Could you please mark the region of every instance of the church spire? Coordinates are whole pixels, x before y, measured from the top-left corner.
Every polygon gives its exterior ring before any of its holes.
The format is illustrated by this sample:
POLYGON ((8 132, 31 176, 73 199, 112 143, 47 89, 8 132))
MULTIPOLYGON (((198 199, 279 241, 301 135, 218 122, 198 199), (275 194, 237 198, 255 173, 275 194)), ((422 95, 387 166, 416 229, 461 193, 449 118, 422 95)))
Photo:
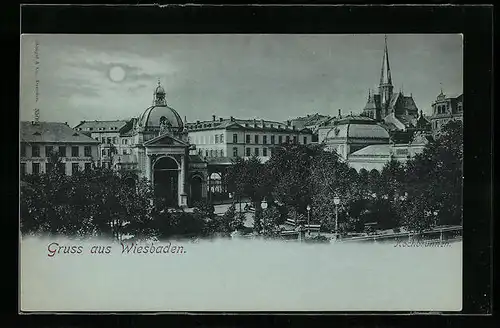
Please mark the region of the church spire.
POLYGON ((381 109, 381 118, 385 117, 390 113, 389 107, 393 94, 393 88, 389 62, 387 40, 387 35, 385 35, 385 43, 383 59, 381 71, 381 74, 379 88, 380 99, 381 109))
POLYGON ((389 84, 387 85, 392 85, 392 80, 389 61, 388 53, 387 36, 386 34, 385 36, 385 44, 383 58, 382 64, 380 81, 380 85, 389 84))

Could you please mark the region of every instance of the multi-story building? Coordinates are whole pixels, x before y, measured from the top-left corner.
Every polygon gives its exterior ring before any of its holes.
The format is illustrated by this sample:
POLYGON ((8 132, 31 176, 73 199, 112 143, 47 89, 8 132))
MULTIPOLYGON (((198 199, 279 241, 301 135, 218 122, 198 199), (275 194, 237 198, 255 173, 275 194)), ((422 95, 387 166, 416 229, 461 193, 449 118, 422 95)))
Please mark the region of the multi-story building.
POLYGON ((51 160, 51 154, 56 153, 61 160, 59 170, 71 176, 76 171, 90 169, 99 162, 99 142, 94 139, 71 128, 66 123, 52 122, 30 122, 22 121, 20 128, 20 171, 21 175, 46 173, 54 163, 51 160))
POLYGON ((99 121, 95 120, 96 121, 81 121, 74 129, 95 139, 100 142, 100 164, 104 167, 110 168, 113 164, 113 156, 118 155, 126 155, 131 153, 131 149, 130 146, 132 141, 130 136, 122 135, 122 130, 127 130, 130 120, 99 121))
POLYGON ((451 120, 458 120, 463 121, 463 94, 451 96, 446 96, 441 89, 441 93, 437 96, 436 100, 432 105, 432 115, 430 118, 431 125, 433 134, 435 135, 439 134, 441 127, 447 123, 451 120))
POLYGON ((264 162, 270 158, 274 147, 280 144, 292 142, 303 144, 310 144, 312 141, 312 131, 306 128, 299 129, 293 125, 288 125, 282 122, 270 121, 259 119, 248 120, 231 117, 226 119, 222 118, 218 118, 214 115, 211 121, 198 121, 186 124, 190 143, 196 144, 196 153, 207 160, 209 164, 212 163, 222 163, 231 164, 231 159, 239 157, 246 158, 256 155, 264 162))

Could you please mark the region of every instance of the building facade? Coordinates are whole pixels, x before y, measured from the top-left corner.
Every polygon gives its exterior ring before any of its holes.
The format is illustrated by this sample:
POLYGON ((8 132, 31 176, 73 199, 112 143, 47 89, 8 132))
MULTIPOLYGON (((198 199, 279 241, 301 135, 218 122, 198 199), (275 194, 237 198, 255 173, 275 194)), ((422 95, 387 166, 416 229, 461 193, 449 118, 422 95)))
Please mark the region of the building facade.
POLYGON ((231 117, 228 119, 221 118, 217 119, 214 115, 212 121, 200 121, 186 124, 190 142, 196 145, 196 154, 204 158, 209 162, 224 162, 231 163, 231 160, 239 157, 244 158, 248 158, 254 155, 260 158, 262 162, 266 162, 271 156, 274 147, 280 144, 291 142, 305 144, 310 144, 312 141, 312 132, 308 129, 298 129, 294 126, 290 126, 280 122, 270 121, 259 119, 248 120, 231 117))
POLYGON ((331 151, 335 151, 343 160, 347 161, 350 154, 371 145, 389 144, 390 138, 389 132, 374 119, 363 116, 353 116, 349 115, 345 117, 338 117, 324 125, 319 127, 318 134, 319 143, 325 145, 325 149, 331 151))
POLYGON ((54 122, 30 122, 22 121, 20 128, 20 172, 21 176, 28 174, 39 174, 48 172, 54 164, 51 155, 54 154, 61 159, 59 170, 70 176, 77 171, 88 170, 97 165, 99 161, 99 142, 96 140, 69 127, 66 123, 54 122))
POLYGON ((118 154, 130 154, 130 139, 121 135, 120 131, 127 126, 129 121, 124 120, 106 121, 96 121, 81 121, 74 129, 100 142, 100 165, 106 168, 111 168, 113 164, 113 155, 118 154))
POLYGON ((441 93, 437 96, 436 101, 432 105, 432 115, 430 118, 430 122, 432 129, 433 135, 437 135, 440 133, 441 127, 447 123, 451 120, 458 120, 463 121, 463 94, 455 96, 446 96, 441 89, 441 93))

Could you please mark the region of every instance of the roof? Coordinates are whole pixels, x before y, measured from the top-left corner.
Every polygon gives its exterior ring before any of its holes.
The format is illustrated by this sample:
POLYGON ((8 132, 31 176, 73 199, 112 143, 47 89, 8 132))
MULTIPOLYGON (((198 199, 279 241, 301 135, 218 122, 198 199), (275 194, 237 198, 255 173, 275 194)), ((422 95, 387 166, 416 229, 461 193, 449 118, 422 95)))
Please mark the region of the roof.
POLYGON ((20 140, 23 142, 28 142, 33 143, 37 142, 44 143, 75 143, 98 144, 100 142, 92 138, 69 127, 66 123, 56 122, 39 122, 36 124, 26 121, 22 121, 20 124, 20 140))
POLYGON ((290 132, 294 132, 313 133, 310 129, 306 128, 302 129, 294 129, 281 122, 269 121, 255 120, 257 121, 252 120, 224 119, 225 120, 211 121, 200 122, 194 123, 190 123, 186 124, 186 127, 189 132, 193 132, 207 130, 230 129, 241 129, 259 131, 272 131, 281 132, 286 131, 290 132), (249 126, 245 126, 246 123, 249 126))
POLYGON ((373 119, 367 117, 361 116, 353 116, 349 115, 337 121, 336 126, 330 133, 329 138, 346 138, 369 139, 389 139, 389 134, 387 130, 379 124, 373 119))
POLYGON ((75 125, 75 129, 79 128, 83 131, 91 131, 87 129, 91 128, 93 132, 94 131, 102 131, 109 132, 111 131, 116 132, 126 125, 128 121, 126 120, 95 120, 93 121, 81 121, 76 127, 75 125))
POLYGON ((170 107, 166 105, 156 105, 150 107, 145 110, 138 120, 138 125, 145 128, 150 127, 158 127, 162 124, 160 122, 164 116, 168 122, 172 127, 177 129, 182 130, 183 126, 183 122, 180 116, 177 111, 170 107))
POLYGON ((391 147, 393 147, 389 144, 380 144, 378 145, 370 145, 363 148, 350 154, 349 157, 363 156, 362 157, 377 155, 380 156, 390 156, 391 152, 391 147))

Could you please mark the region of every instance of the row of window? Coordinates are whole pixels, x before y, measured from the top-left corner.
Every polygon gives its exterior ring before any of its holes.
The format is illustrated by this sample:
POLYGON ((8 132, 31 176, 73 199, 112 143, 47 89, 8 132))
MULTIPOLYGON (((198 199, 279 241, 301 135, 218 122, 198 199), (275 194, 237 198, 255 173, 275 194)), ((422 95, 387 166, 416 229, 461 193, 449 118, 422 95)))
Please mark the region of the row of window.
MULTIPOLYGON (((104 131, 108 130, 104 127, 100 127, 96 129, 99 131, 104 131)), ((95 129, 92 127, 87 127, 86 130, 88 131, 92 131, 95 129)), ((113 127, 109 128, 109 130, 118 130, 118 128, 116 127, 113 127)), ((75 130, 81 131, 82 129, 83 128, 78 128, 75 130)))
MULTIPOLYGON (((40 145, 31 145, 31 157, 40 157, 40 145)), ((67 146, 59 146, 57 150, 57 154, 61 157, 67 157, 67 146)), ((80 146, 71 146, 71 157, 80 157, 80 146)), ((51 153, 56 153, 56 152, 53 146, 45 146, 45 157, 49 157, 51 153)), ((84 157, 91 157, 92 155, 91 146, 84 146, 84 157)), ((22 157, 26 157, 26 145, 23 143, 21 143, 20 156, 22 157)))
MULTIPOLYGON (((449 109, 449 104, 444 105, 444 104, 442 105, 438 105, 437 108, 437 114, 446 114, 449 109)), ((462 104, 460 103, 458 103, 456 107, 457 108, 452 107, 452 114, 454 114, 462 112, 462 104)))
MULTIPOLYGON (((200 144, 206 144, 206 143, 210 144, 213 139, 215 144, 224 143, 224 134, 218 134, 214 136, 207 136, 210 138, 209 142, 204 142, 206 141, 205 137, 200 137, 196 138, 195 143, 200 144)), ((269 140, 267 135, 259 136, 261 135, 254 135, 253 142, 255 144, 260 144, 260 141, 262 141, 262 144, 276 144, 276 135, 271 135, 269 140)), ((289 137, 291 136, 285 136, 285 139, 288 144, 292 139, 294 143, 297 143, 297 136, 289 137)), ((252 136, 247 133, 245 141, 246 144, 252 143, 252 136)), ((232 143, 237 144, 238 142, 238 134, 233 134, 232 143)), ((277 141, 278 145, 279 144, 283 143, 283 136, 279 135, 277 141)), ((307 144, 307 135, 302 138, 303 144, 307 144)))
MULTIPOLYGON (((102 137, 101 139, 101 143, 104 144, 117 144, 117 137, 102 137)), ((124 145, 128 145, 128 139, 121 139, 121 144, 124 145)), ((100 142, 99 137, 95 137, 96 140, 100 142)))
MULTIPOLYGON (((102 149, 101 152, 102 156, 106 156, 114 154, 116 154, 119 152, 115 149, 114 149, 108 148, 110 149, 102 149)), ((123 155, 126 155, 131 154, 131 150, 129 149, 123 149, 122 152, 123 155)))
MULTIPOLYGON (((32 174, 36 174, 34 175, 40 174, 41 170, 41 163, 32 163, 32 174)), ((27 172, 26 163, 21 163, 20 170, 20 172, 21 176, 25 176, 27 172)), ((80 169, 79 163, 72 163, 71 167, 72 173, 77 173, 80 169)), ((66 167, 65 163, 59 163, 58 167, 57 168, 60 173, 66 173, 66 167)), ((50 171, 54 168, 54 164, 52 163, 47 163, 46 162, 45 167, 46 172, 50 171)), ((91 170, 92 166, 91 167, 92 163, 84 163, 84 168, 86 171, 91 170)))
MULTIPOLYGON (((210 157, 224 157, 224 150, 220 149, 221 150, 205 150, 205 152, 203 155, 203 150, 199 149, 197 153, 201 156, 210 157)), ((272 148, 268 148, 264 147, 263 149, 262 147, 262 156, 266 157, 271 155, 271 152, 272 148)), ((240 155, 238 151, 238 147, 233 147, 232 156, 235 157, 241 156, 240 155)), ((249 157, 252 156, 252 151, 250 147, 245 148, 245 156, 249 157)), ((254 154, 257 156, 261 156, 260 153, 260 148, 256 147, 255 149, 254 147, 254 154)))

